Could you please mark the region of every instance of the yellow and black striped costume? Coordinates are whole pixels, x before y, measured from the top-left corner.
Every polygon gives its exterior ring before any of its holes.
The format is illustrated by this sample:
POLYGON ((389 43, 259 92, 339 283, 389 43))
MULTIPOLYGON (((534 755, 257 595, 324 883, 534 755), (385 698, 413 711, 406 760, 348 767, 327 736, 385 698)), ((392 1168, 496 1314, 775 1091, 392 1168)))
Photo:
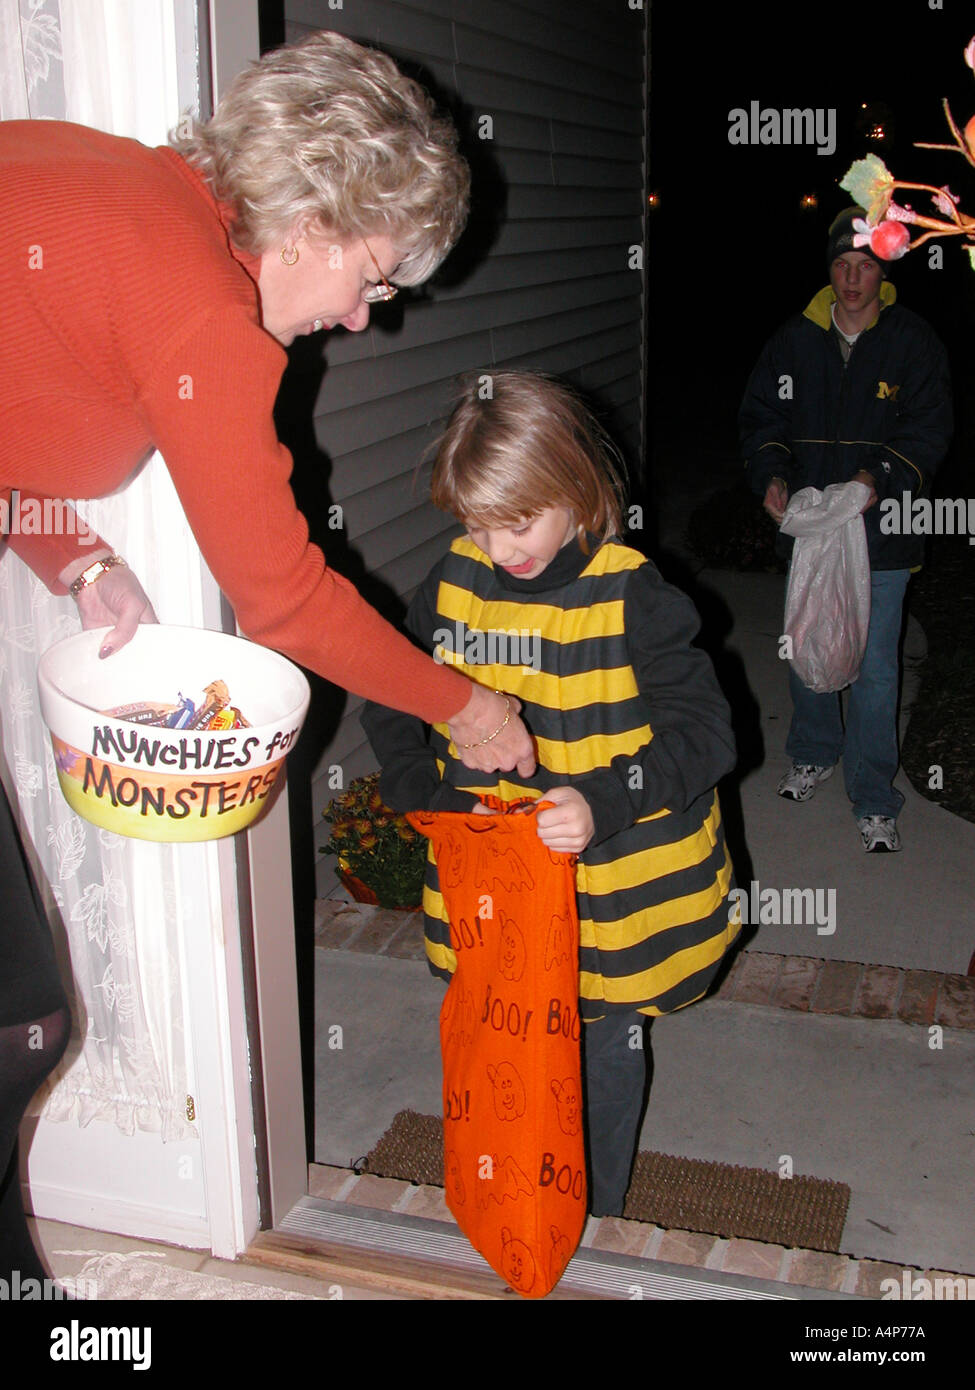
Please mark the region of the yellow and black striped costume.
MULTIPOLYGON (((456 787, 513 800, 573 782, 618 758, 637 754, 654 736, 628 655, 624 626, 624 591, 633 570, 647 562, 641 554, 617 541, 602 544, 570 583, 552 592, 517 594, 499 584, 490 561, 466 538, 454 542, 441 570, 436 600, 439 645, 436 655, 479 682, 517 696, 523 705, 522 716, 537 740, 539 770, 525 782, 513 774, 484 774, 465 769, 453 749, 445 726, 434 726, 431 737, 441 777, 456 787)), ((733 879, 716 790, 710 789, 679 814, 660 809, 586 849, 576 866, 580 933, 580 994, 583 1018, 592 1019, 624 1006, 651 1015, 667 1014, 703 996, 740 927, 729 923, 727 900, 733 879)), ((452 972, 455 962, 431 854, 424 896, 427 955, 437 973, 452 972)))

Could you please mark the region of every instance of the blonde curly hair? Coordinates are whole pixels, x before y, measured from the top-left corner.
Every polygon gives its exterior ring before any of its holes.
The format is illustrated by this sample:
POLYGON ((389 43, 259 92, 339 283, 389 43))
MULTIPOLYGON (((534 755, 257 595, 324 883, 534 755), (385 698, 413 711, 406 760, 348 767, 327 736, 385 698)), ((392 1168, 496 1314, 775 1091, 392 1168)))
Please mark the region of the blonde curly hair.
POLYGON ((332 32, 316 32, 300 43, 272 50, 237 76, 221 98, 212 120, 172 132, 169 144, 203 174, 216 197, 233 208, 232 235, 238 247, 259 256, 300 227, 302 235, 327 235, 344 240, 386 234, 403 256, 394 278, 402 285, 419 284, 432 274, 460 235, 466 221, 469 192, 469 169, 457 150, 457 136, 451 120, 438 115, 427 92, 401 72, 391 58, 332 32))

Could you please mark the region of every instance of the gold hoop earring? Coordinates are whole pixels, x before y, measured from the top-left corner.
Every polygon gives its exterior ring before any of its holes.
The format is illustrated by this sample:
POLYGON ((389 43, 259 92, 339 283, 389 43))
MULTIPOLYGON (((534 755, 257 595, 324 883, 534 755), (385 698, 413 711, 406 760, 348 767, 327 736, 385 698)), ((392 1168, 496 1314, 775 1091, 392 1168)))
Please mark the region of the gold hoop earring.
POLYGON ((280 258, 283 264, 290 267, 296 264, 299 258, 298 248, 294 245, 291 249, 292 254, 290 258, 286 255, 285 247, 280 250, 280 258))

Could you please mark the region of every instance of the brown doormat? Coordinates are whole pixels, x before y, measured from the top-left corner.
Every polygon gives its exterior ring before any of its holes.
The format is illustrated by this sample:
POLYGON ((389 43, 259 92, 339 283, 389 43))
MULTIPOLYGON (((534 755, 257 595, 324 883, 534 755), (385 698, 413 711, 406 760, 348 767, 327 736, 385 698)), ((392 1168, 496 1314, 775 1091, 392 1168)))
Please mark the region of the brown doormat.
POLYGON ((441 1117, 421 1114, 408 1109, 397 1113, 390 1127, 381 1137, 375 1146, 356 1167, 358 1171, 366 1172, 382 1177, 395 1178, 417 1184, 444 1187, 443 1160, 443 1128, 441 1117))
MULTIPOLYGON (((637 1155, 623 1215, 627 1219, 651 1223, 663 1228, 700 1232, 724 1238, 746 1238, 788 1247, 838 1253, 851 1192, 847 1184, 805 1176, 780 1178, 777 1173, 643 1151, 637 1155)), ((443 1135, 441 1118, 404 1110, 396 1115, 391 1126, 358 1167, 359 1171, 431 1186, 443 1186, 443 1135)))

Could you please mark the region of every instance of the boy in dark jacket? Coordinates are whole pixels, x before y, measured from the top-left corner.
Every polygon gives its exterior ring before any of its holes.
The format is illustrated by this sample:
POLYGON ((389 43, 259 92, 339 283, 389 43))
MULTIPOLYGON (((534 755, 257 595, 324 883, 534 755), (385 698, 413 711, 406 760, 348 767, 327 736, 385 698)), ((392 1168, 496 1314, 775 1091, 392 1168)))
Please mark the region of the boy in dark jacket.
MULTIPOLYGON (((830 284, 769 340, 748 382, 739 417, 741 443, 749 484, 779 524, 791 495, 800 489, 856 480, 871 488, 863 512, 871 572, 871 617, 866 650, 857 680, 849 688, 846 725, 842 724, 839 695, 814 693, 788 672, 794 712, 785 749, 793 764, 777 787, 781 797, 806 802, 843 757, 845 783, 865 851, 896 851, 902 848, 895 821, 905 798, 892 784, 899 762, 896 720, 899 680, 898 653, 904 595, 910 571, 921 563, 923 539, 884 527, 878 500, 929 495, 931 480, 948 447, 953 425, 947 357, 938 337, 920 317, 896 303, 896 291, 886 278, 887 266, 866 244, 854 247, 854 220, 866 217, 862 208, 849 208, 831 224, 828 247, 830 284)), ((779 535, 781 553, 790 554, 791 540, 779 535)))

